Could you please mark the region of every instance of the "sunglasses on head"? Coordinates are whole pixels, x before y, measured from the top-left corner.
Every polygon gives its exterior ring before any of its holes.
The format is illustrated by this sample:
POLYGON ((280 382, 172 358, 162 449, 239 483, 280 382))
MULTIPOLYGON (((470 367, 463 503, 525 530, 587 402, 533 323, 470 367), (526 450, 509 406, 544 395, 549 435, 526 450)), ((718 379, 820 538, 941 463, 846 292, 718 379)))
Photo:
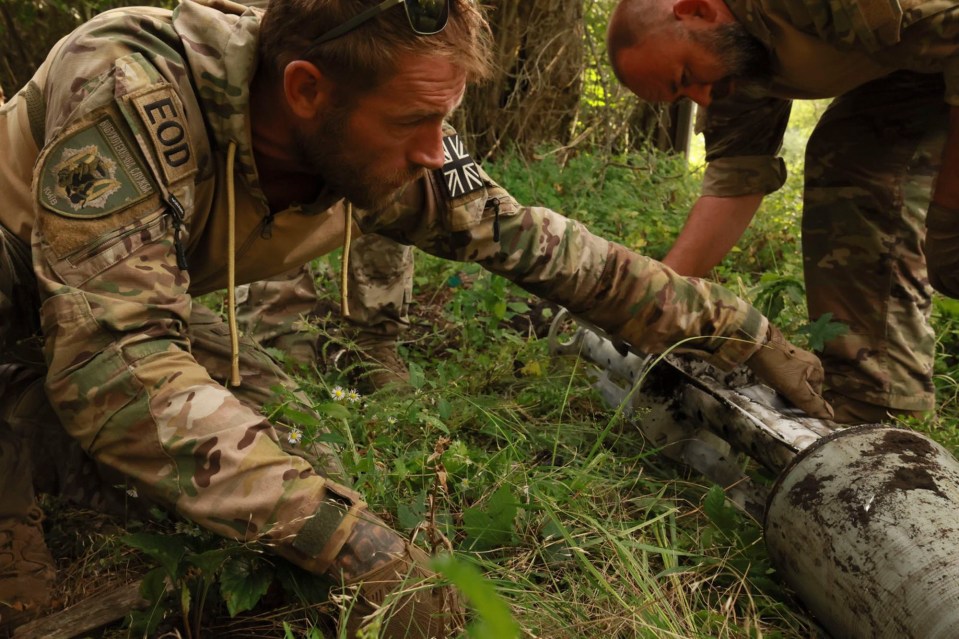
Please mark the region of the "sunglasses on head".
POLYGON ((448 21, 450 6, 450 0, 385 0, 362 12, 351 19, 328 31, 313 41, 308 49, 308 53, 318 46, 348 33, 387 10, 399 4, 403 4, 411 29, 416 33, 422 35, 430 35, 443 31, 448 21))

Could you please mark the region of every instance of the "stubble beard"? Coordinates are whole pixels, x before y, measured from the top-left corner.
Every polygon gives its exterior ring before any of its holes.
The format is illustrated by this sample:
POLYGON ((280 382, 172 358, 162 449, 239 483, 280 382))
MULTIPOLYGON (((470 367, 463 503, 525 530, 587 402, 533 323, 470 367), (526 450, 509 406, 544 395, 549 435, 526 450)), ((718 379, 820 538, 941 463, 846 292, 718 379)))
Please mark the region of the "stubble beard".
POLYGON ((719 59, 726 69, 726 76, 720 81, 714 84, 712 97, 717 100, 727 96, 733 86, 736 93, 751 93, 760 92, 769 85, 772 73, 770 52, 759 40, 745 29, 741 23, 735 23, 718 25, 713 30, 703 33, 696 33, 695 38, 708 50, 719 59))
POLYGON ((407 186, 424 174, 424 168, 396 171, 383 175, 369 175, 369 168, 376 158, 367 159, 358 157, 349 147, 349 142, 345 134, 350 109, 339 107, 330 110, 323 118, 316 130, 301 133, 297 140, 300 155, 316 174, 320 175, 329 190, 344 197, 358 207, 370 211, 382 209, 392 204, 400 197, 407 186))

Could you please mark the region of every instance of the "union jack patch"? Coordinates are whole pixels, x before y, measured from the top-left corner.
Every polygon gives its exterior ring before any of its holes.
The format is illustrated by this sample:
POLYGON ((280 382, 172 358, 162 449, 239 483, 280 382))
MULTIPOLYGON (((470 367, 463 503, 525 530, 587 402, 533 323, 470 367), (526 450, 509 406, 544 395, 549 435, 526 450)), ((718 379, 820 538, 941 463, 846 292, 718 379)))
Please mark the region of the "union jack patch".
POLYGON ((443 140, 445 163, 441 170, 445 191, 451 200, 477 191, 485 186, 478 167, 469 155, 458 135, 445 136, 443 140))

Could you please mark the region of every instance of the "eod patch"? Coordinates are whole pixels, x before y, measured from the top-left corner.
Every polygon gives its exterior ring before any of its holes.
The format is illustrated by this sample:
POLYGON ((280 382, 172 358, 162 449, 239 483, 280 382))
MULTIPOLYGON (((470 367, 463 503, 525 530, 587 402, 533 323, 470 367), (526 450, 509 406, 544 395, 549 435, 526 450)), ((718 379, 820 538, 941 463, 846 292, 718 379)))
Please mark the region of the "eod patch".
POLYGON ((59 141, 46 156, 41 172, 38 197, 43 206, 58 214, 71 218, 90 219, 102 217, 142 201, 155 190, 141 159, 132 152, 129 145, 111 117, 107 115, 88 127, 79 130, 59 141))
POLYGON ((180 100, 169 86, 164 85, 144 93, 129 98, 139 115, 146 134, 153 146, 157 160, 167 186, 195 173, 197 168, 189 132, 183 117, 183 110, 180 100))

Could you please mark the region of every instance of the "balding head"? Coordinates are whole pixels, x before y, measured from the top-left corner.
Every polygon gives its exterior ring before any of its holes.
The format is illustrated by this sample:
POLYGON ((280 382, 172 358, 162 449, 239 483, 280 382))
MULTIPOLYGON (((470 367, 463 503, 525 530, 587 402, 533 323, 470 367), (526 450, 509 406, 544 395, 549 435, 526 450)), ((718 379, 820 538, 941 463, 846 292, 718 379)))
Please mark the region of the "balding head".
POLYGON ((607 30, 607 50, 609 60, 615 75, 621 83, 626 84, 620 62, 622 52, 639 44, 652 34, 669 27, 672 21, 671 4, 670 0, 620 0, 612 13, 607 30))
POLYGON ((639 97, 649 102, 670 102, 686 97, 704 106, 734 90, 764 80, 769 71, 769 55, 761 43, 740 24, 723 0, 620 0, 611 17, 607 38, 609 59, 617 79, 639 97))

